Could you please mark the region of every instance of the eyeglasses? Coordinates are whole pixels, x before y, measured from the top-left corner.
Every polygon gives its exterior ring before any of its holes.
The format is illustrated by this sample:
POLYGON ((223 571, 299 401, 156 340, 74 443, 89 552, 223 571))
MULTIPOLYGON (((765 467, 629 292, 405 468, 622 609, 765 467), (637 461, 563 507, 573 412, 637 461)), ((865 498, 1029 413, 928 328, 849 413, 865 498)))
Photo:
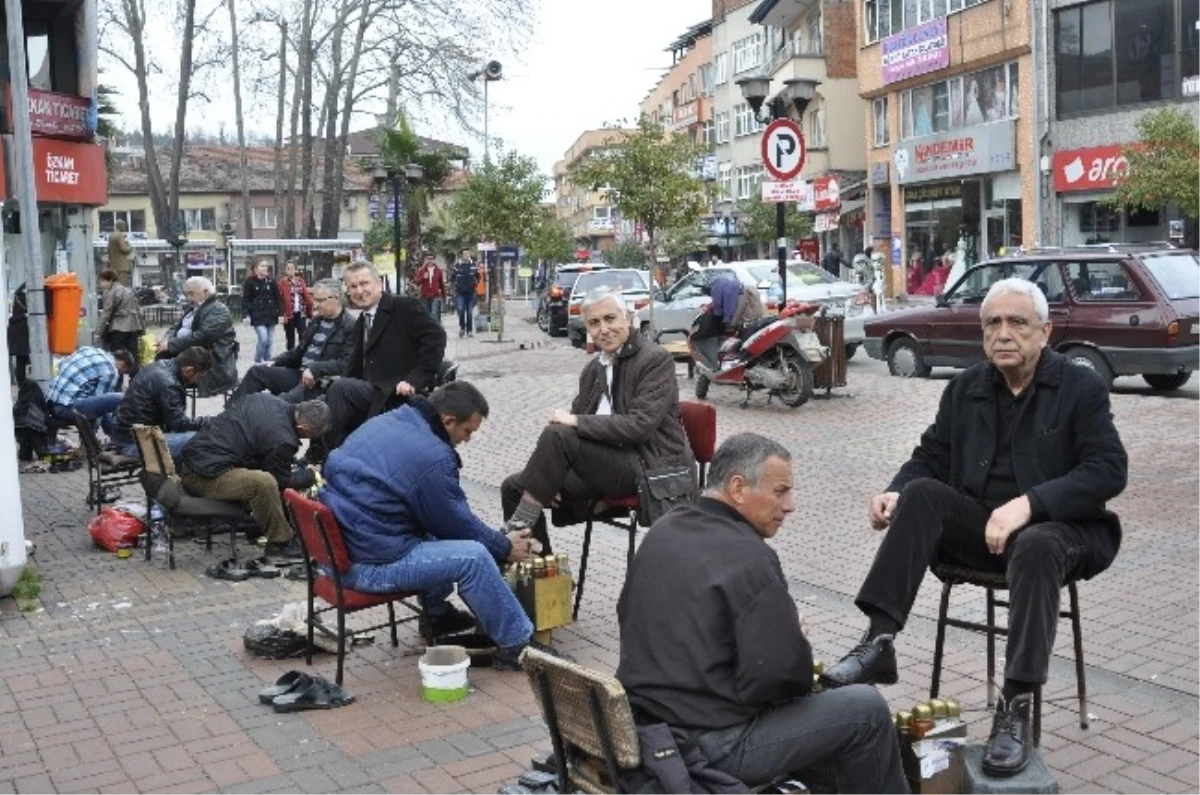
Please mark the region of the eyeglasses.
POLYGON ((314 298, 315 303, 321 303, 325 301, 332 300, 337 300, 339 296, 335 296, 329 295, 331 296, 326 296, 322 298, 314 298))

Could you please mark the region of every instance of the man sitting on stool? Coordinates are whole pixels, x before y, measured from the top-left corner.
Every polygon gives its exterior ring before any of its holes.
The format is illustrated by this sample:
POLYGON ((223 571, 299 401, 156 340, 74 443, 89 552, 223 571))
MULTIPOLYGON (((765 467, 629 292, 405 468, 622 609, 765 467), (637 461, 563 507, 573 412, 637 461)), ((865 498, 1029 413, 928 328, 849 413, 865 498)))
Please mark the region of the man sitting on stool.
POLYGON ((91 420, 101 419, 105 432, 111 434, 111 415, 122 402, 124 394, 117 390, 121 377, 136 371, 136 361, 130 351, 118 350, 110 353, 95 347, 82 347, 61 362, 58 373, 51 382, 47 391, 46 401, 53 418, 63 423, 72 423, 74 411, 91 420))
POLYGON ((328 278, 317 283, 311 293, 316 315, 301 336, 299 345, 278 356, 269 364, 264 363, 253 365, 229 399, 233 402, 245 395, 266 391, 292 404, 318 398, 322 392, 320 380, 345 374, 350 359, 354 322, 342 307, 339 282, 328 278))
POLYGON ((302 439, 320 436, 329 429, 329 409, 322 401, 307 401, 293 405, 269 394, 248 395, 214 418, 187 443, 182 454, 181 484, 186 491, 198 497, 244 503, 267 538, 266 556, 296 559, 303 558, 300 546, 284 513, 280 492, 283 488, 308 489, 315 483, 315 476, 311 469, 292 466, 302 439))
POLYGON ((116 419, 110 435, 111 441, 117 445, 119 454, 130 457, 138 457, 139 453, 132 431, 134 425, 158 426, 163 429, 166 444, 177 466, 182 448, 209 418, 189 418, 186 409, 186 387, 198 384, 210 371, 214 365, 214 356, 205 348, 194 346, 185 349, 170 359, 157 361, 141 369, 132 379, 116 412, 116 419))
POLYGON ((569 411, 558 409, 553 413, 523 471, 509 476, 502 484, 502 510, 508 521, 530 527, 546 553, 550 547, 543 509, 552 505, 580 509, 593 499, 605 496, 631 496, 637 493, 637 478, 642 468, 695 465, 680 416, 674 360, 663 348, 630 332, 630 320, 619 293, 601 287, 585 296, 581 309, 586 329, 600 353, 582 370, 579 391, 569 411))
POLYGON ((839 792, 907 792, 896 734, 886 702, 874 687, 860 686, 814 694, 812 652, 776 553, 767 543, 794 509, 791 454, 780 444, 757 434, 739 434, 723 442, 711 464, 707 491, 695 504, 676 509, 653 524, 633 562, 617 605, 620 634, 620 659, 617 672, 639 723, 665 723, 684 732, 715 768, 753 787, 817 766, 831 767, 839 792))
POLYGON ((993 283, 981 307, 984 350, 989 360, 961 372, 945 387, 936 418, 886 491, 870 500, 870 521, 876 530, 888 529, 855 602, 870 620, 862 642, 822 677, 827 687, 866 682, 889 684, 898 681, 892 637, 903 628, 927 569, 938 561, 1006 575, 1010 602, 1004 685, 982 763, 984 771, 995 776, 1015 775, 1028 764, 1032 691, 1045 682, 1059 617, 1060 589, 1068 581, 1095 576, 1113 562, 1121 539, 1120 523, 1104 504, 1125 489, 1128 459, 1112 420, 1108 391, 1097 374, 1046 348, 1051 326, 1046 298, 1034 283, 1012 277, 993 283))

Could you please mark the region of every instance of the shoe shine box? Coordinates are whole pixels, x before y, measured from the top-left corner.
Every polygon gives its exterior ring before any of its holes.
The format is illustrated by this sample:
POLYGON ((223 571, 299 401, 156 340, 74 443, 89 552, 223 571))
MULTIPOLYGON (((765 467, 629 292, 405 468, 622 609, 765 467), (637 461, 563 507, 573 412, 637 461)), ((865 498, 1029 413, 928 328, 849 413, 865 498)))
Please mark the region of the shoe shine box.
POLYGON ((518 584, 514 592, 537 631, 545 631, 572 624, 572 577, 563 575, 543 578, 531 579, 518 584))
POLYGON ((903 767, 911 792, 923 795, 952 795, 963 792, 964 768, 964 747, 967 741, 967 725, 960 719, 943 718, 936 721, 934 726, 917 739, 908 727, 899 730, 899 742, 903 767))

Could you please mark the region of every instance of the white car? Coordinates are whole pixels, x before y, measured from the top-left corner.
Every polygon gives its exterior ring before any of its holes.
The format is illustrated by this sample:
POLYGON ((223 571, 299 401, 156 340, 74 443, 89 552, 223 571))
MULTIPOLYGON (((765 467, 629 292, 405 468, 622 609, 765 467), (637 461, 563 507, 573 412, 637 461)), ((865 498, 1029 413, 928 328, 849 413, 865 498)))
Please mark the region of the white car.
POLYGON ((606 269, 580 275, 573 287, 568 304, 568 315, 567 332, 569 340, 575 347, 582 348, 586 343, 586 336, 581 313, 581 307, 583 299, 589 291, 601 287, 607 287, 620 291, 626 310, 632 312, 642 309, 649 304, 649 287, 650 277, 647 271, 632 269, 606 269))
MULTIPOLYGON (((652 338, 677 332, 687 332, 696 316, 712 299, 701 291, 704 284, 719 277, 734 275, 746 286, 758 289, 767 313, 776 312, 782 295, 777 260, 751 260, 697 267, 669 288, 660 300, 654 301, 652 325, 648 308, 637 311, 637 321, 642 333, 652 338)), ((852 357, 864 339, 864 321, 874 315, 869 292, 861 285, 839 280, 814 264, 800 260, 790 260, 788 264, 787 299, 828 305, 830 311, 845 315, 844 335, 847 357, 852 357)))

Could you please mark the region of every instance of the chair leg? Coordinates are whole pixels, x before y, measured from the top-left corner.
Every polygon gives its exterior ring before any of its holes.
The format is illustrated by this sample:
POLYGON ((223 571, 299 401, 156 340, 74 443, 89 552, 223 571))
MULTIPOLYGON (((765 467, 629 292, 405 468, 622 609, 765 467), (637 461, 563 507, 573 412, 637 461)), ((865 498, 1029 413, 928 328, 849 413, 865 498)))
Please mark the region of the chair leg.
POLYGON ((343 685, 343 677, 344 661, 346 650, 345 615, 345 610, 339 607, 337 611, 338 617, 338 655, 336 676, 335 681, 338 686, 343 685))
POLYGON ((589 505, 589 513, 585 528, 585 533, 581 555, 572 616, 573 620, 577 620, 584 589, 593 523, 592 517, 593 511, 589 505))
POLYGON ((1074 647, 1075 661, 1079 707, 1080 725, 1081 729, 1089 729, 1088 715, 1086 679, 1082 636, 1081 619, 1076 583, 1072 582, 1068 584, 1074 647))
POLYGON ((314 612, 314 594, 313 579, 314 573, 310 564, 306 564, 308 569, 307 588, 307 635, 306 658, 306 665, 312 666, 312 651, 314 643, 314 626, 317 619, 314 612))
POLYGON ((938 618, 930 691, 930 699, 937 699, 940 687, 940 678, 943 659, 945 635, 946 631, 946 621, 948 614, 949 601, 953 583, 948 581, 943 584, 938 618))
POLYGON ((387 606, 389 615, 389 621, 392 647, 398 647, 398 638, 394 602, 388 602, 387 606))
POLYGON ((627 569, 627 575, 632 566, 635 553, 635 547, 637 532, 637 513, 631 513, 629 517, 628 536, 627 569))
POLYGON ((164 522, 164 532, 166 536, 168 561, 168 566, 170 570, 176 569, 174 538, 169 522, 164 522))
POLYGON ((1040 747, 1042 708, 1042 685, 1035 685, 1033 693, 1033 743, 1035 747, 1040 747))
POLYGON ((996 636, 995 629, 995 596, 994 589, 986 588, 986 617, 988 629, 987 636, 987 706, 989 710, 995 705, 995 640, 996 636))

